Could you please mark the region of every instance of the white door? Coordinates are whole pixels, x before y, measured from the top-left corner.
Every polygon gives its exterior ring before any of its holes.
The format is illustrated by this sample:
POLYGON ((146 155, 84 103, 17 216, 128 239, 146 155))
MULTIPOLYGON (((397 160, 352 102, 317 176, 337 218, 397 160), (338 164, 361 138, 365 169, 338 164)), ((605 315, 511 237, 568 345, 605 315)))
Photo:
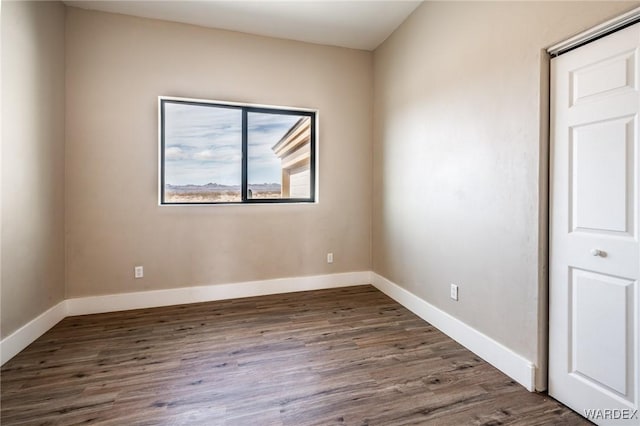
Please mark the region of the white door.
POLYGON ((640 151, 638 146, 640 94, 639 90, 640 24, 636 24, 551 60, 551 182, 549 393, 557 399, 597 424, 640 425, 639 403, 640 383, 640 293, 638 283, 640 266, 639 233, 639 171, 640 151))

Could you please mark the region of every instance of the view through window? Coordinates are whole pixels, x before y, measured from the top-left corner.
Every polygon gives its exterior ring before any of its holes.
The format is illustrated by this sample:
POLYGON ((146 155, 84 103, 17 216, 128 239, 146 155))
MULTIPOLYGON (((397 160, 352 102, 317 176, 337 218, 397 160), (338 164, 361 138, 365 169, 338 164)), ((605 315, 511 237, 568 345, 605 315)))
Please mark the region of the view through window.
POLYGON ((315 192, 315 111, 306 111, 232 105, 208 102, 160 98, 161 133, 160 137, 161 161, 160 204, 264 203, 269 202, 313 202, 315 192))

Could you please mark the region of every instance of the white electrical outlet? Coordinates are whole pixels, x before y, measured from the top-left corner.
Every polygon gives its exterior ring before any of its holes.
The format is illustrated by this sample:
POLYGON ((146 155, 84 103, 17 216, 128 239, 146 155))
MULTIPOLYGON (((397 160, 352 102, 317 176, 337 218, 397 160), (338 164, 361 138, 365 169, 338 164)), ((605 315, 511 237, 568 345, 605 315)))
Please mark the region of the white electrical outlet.
POLYGON ((332 262, 333 264, 333 253, 327 253, 327 263, 331 264, 332 262))
POLYGON ((458 301, 458 285, 454 284, 450 284, 450 298, 453 300, 458 301))
POLYGON ((144 276, 144 271, 143 266, 135 266, 134 271, 134 276, 136 279, 145 277, 144 276))

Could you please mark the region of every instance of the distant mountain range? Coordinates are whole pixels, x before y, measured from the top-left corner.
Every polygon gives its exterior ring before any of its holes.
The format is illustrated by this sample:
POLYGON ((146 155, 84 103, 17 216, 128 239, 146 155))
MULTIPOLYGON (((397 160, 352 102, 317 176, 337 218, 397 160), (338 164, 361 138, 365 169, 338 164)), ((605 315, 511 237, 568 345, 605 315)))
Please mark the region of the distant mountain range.
MULTIPOLYGON (((204 185, 187 184, 189 185, 176 185, 166 184, 165 190, 177 193, 191 193, 214 192, 241 191, 240 185, 226 185, 215 183, 208 183, 204 185)), ((277 192, 281 190, 281 185, 277 183, 263 183, 261 184, 250 184, 249 187, 252 191, 261 192, 277 192)))

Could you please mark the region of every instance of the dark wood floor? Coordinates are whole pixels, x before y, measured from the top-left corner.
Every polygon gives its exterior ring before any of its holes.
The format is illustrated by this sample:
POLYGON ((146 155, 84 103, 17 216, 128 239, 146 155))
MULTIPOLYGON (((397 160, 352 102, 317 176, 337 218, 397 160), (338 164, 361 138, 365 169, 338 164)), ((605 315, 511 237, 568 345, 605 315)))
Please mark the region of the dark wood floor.
POLYGON ((1 368, 1 425, 95 423, 117 425, 417 425, 530 425, 589 424, 575 413, 547 396, 531 393, 369 285, 356 287, 66 318, 1 368))

